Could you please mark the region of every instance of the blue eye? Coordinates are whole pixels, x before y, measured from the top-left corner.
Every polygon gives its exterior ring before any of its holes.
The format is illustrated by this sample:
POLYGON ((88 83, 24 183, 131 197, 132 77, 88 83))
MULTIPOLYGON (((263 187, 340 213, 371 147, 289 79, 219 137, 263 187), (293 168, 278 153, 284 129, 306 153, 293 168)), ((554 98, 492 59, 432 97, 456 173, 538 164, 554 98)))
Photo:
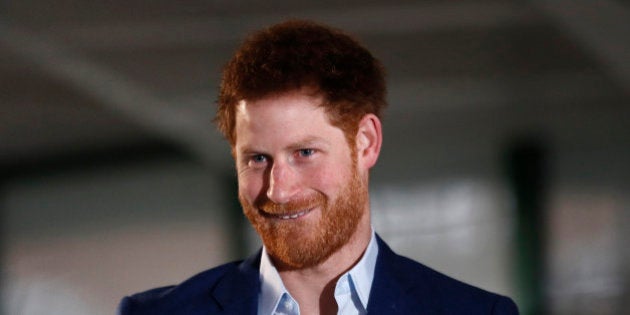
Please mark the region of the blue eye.
POLYGON ((313 149, 300 149, 298 152, 299 156, 303 157, 307 157, 312 156, 315 152, 315 150, 313 149))
POLYGON ((266 161, 266 157, 264 156, 265 155, 259 154, 251 157, 251 160, 255 163, 261 163, 266 161))

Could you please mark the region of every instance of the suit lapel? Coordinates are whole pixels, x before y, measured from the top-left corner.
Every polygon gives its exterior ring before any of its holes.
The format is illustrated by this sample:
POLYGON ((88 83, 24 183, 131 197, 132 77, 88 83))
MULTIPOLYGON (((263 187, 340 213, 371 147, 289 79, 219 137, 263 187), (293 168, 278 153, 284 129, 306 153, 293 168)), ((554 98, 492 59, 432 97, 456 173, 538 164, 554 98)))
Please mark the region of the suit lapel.
POLYGON ((212 295, 219 305, 222 310, 221 314, 256 314, 258 305, 258 295, 260 287, 259 272, 260 257, 261 253, 260 250, 257 254, 250 257, 241 263, 237 268, 230 271, 220 280, 212 291, 212 295))
POLYGON ((425 297, 430 298, 431 293, 423 294, 422 291, 429 291, 424 283, 419 283, 409 280, 411 271, 403 262, 404 258, 395 254, 381 238, 377 234, 377 240, 379 248, 376 265, 373 283, 368 304, 368 314, 434 314, 435 312, 431 305, 426 303, 425 297))

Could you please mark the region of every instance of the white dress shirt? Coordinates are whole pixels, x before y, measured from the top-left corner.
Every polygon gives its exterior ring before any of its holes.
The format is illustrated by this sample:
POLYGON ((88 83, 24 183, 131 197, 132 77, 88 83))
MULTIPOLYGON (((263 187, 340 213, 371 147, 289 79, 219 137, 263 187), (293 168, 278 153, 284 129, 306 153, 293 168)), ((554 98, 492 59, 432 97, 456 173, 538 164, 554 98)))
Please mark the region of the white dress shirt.
MULTIPOLYGON (((378 250, 374 231, 372 230, 371 239, 361 259, 354 267, 340 277, 336 284, 334 295, 338 306, 338 314, 344 315, 367 314, 367 310, 368 300, 372 284, 378 250)), ((271 261, 265 248, 263 246, 260 269, 261 290, 259 294, 258 311, 258 315, 300 315, 298 303, 290 294, 285 287, 277 270, 271 261)))

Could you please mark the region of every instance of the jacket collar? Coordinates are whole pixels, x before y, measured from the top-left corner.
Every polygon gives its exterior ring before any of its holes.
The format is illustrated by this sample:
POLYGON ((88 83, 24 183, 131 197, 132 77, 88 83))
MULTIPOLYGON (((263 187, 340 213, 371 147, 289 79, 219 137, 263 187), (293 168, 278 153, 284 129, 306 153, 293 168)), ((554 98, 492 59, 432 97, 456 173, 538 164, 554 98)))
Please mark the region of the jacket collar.
POLYGON ((377 239, 379 250, 372 287, 368 304, 368 314, 409 314, 421 312, 431 315, 434 310, 433 306, 426 303, 427 299, 410 298, 410 295, 417 296, 428 296, 429 298, 435 293, 430 291, 426 281, 423 281, 424 276, 420 273, 418 269, 410 268, 409 260, 394 253, 384 241, 377 234, 377 239), (424 292, 425 295, 418 295, 418 292, 424 292))
POLYGON ((260 289, 259 270, 261 251, 259 251, 239 264, 238 267, 228 271, 212 290, 212 295, 225 314, 256 314, 257 310, 258 294, 260 289))
MULTIPOLYGON (((376 238, 379 248, 372 287, 367 309, 369 314, 416 313, 421 310, 431 313, 436 309, 425 299, 410 299, 409 295, 413 292, 413 296, 426 296, 430 300, 435 294, 423 280, 424 276, 418 274, 418 270, 409 267, 408 259, 402 257, 394 253, 377 233, 376 238), (420 291, 425 291, 423 295, 416 295, 420 291)), ((241 262, 238 267, 228 271, 212 290, 213 297, 225 314, 257 314, 258 298, 260 287, 259 270, 261 255, 260 249, 256 254, 241 262)))

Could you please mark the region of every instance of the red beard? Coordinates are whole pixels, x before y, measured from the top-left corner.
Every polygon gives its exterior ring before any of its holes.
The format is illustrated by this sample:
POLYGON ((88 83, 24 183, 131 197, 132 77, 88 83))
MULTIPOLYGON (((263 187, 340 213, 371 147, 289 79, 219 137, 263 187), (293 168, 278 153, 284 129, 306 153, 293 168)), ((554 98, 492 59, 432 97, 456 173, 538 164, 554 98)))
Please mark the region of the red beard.
MULTIPOLYGON (((345 186, 340 191, 337 198, 331 203, 329 199, 319 191, 310 196, 280 205, 274 203, 265 197, 256 202, 256 206, 249 203, 240 195, 239 198, 245 214, 261 237, 269 254, 273 258, 277 268, 282 270, 306 268, 320 264, 343 246, 355 232, 359 222, 365 212, 368 198, 367 186, 354 170, 352 175, 345 186), (284 220, 271 216, 275 214, 294 214, 300 211, 318 207, 321 216, 317 222, 312 222, 313 218, 294 219, 284 220)), ((316 215, 316 213, 310 213, 306 216, 316 215)))

